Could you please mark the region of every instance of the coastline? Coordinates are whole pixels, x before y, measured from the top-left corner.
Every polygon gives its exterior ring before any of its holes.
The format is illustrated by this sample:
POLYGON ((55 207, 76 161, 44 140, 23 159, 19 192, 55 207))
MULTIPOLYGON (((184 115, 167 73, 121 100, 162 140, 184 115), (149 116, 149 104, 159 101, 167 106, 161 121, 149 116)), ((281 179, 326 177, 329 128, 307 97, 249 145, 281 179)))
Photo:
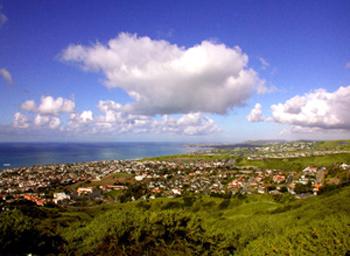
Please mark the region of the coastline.
POLYGON ((194 147, 190 147, 187 143, 161 142, 107 142, 85 143, 76 143, 54 142, 46 143, 42 142, 36 143, 24 143, 0 143, 0 172, 6 169, 30 167, 38 165, 65 164, 82 163, 95 161, 116 160, 140 160, 144 158, 189 153, 198 150, 194 147))

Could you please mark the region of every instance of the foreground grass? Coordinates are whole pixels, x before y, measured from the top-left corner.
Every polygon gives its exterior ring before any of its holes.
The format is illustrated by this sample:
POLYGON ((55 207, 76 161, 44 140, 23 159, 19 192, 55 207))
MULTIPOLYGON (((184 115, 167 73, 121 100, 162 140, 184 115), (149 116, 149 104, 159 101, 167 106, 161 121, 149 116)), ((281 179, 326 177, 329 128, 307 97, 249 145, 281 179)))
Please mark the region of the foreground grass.
POLYGON ((350 252, 350 187, 345 187, 322 195, 304 200, 295 200, 287 195, 275 197, 267 195, 251 195, 247 197, 217 198, 206 196, 190 195, 178 198, 162 198, 149 201, 138 201, 106 204, 77 208, 37 208, 33 206, 23 207, 0 213, 0 247, 2 252, 21 255, 27 253, 65 255, 344 255, 350 252))
POLYGON ((252 196, 245 198, 218 199, 204 196, 172 199, 159 199, 149 202, 133 202, 115 205, 113 209, 98 215, 85 226, 66 229, 62 234, 68 244, 65 248, 66 252, 81 255, 93 254, 98 255, 104 255, 112 252, 118 255, 142 255, 146 250, 149 255, 254 255, 345 255, 350 249, 350 242, 348 238, 350 234, 350 188, 344 188, 321 196, 308 199, 304 201, 291 201, 283 202, 283 198, 274 199, 269 196, 252 196))

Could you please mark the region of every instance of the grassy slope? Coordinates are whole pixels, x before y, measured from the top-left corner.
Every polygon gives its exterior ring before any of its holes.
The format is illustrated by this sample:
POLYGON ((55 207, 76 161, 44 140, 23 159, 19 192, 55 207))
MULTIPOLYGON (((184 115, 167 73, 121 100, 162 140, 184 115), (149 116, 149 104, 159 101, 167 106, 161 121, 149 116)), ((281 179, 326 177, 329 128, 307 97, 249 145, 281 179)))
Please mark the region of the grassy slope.
MULTIPOLYGON (((228 205, 222 206, 223 199, 204 197, 197 198, 191 206, 184 204, 184 199, 159 199, 146 203, 134 202, 115 205, 103 213, 98 214, 92 221, 87 221, 87 225, 74 225, 61 231, 63 235, 69 242, 68 251, 99 254, 98 247, 103 255, 103 249, 111 250, 111 243, 120 248, 124 247, 126 253, 142 251, 148 249, 151 255, 170 255, 181 252, 182 255, 196 255, 198 249, 208 247, 206 251, 216 255, 228 255, 234 252, 239 255, 343 255, 350 250, 350 242, 348 238, 350 234, 350 188, 348 187, 321 196, 301 201, 294 201, 287 203, 276 202, 268 196, 254 196, 244 199, 231 199, 228 205), (163 233, 162 227, 169 224, 168 229, 177 234, 178 228, 177 218, 181 219, 184 215, 190 220, 181 231, 183 236, 172 237, 171 242, 167 240, 163 233), (123 242, 124 236, 133 243, 123 242), (203 244, 198 244, 199 240, 203 244)), ((205 251, 200 252, 205 256, 205 251)))

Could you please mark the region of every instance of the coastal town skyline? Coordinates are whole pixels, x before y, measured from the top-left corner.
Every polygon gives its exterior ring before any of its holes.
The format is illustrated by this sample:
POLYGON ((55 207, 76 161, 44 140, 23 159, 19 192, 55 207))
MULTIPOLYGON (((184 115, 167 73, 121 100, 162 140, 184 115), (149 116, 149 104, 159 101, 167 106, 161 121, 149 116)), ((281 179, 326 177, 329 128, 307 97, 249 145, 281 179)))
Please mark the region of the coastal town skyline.
POLYGON ((295 2, 287 1, 242 1, 213 3, 192 1, 175 4, 166 1, 149 3, 120 1, 85 2, 77 1, 61 1, 57 2, 37 1, 28 2, 2 0, 0 6, 0 141, 176 141, 191 142, 233 142, 262 139, 340 139, 349 138, 350 132, 350 60, 349 1, 337 1, 330 6, 324 1, 295 2))

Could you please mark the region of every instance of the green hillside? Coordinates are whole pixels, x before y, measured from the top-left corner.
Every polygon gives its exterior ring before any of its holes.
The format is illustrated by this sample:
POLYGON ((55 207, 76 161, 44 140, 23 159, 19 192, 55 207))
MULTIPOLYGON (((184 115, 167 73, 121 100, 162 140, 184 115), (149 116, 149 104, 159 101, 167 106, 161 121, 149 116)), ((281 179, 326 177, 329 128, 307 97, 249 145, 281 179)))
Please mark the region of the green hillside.
POLYGON ((12 253, 17 250, 19 254, 32 252, 40 254, 52 253, 66 255, 344 255, 350 251, 350 187, 345 187, 319 196, 303 200, 295 200, 287 195, 276 197, 265 195, 252 195, 247 197, 217 198, 205 196, 188 196, 171 199, 166 198, 149 201, 138 201, 95 206, 77 209, 40 208, 28 210, 25 206, 16 207, 22 209, 3 212, 0 216, 0 245, 3 251, 10 250, 12 253))
POLYGON ((320 156, 313 156, 293 158, 277 159, 252 160, 242 159, 238 162, 238 165, 243 166, 253 166, 266 169, 279 169, 289 171, 301 170, 308 166, 327 167, 337 164, 345 163, 350 162, 350 153, 339 153, 341 154, 336 154, 320 156))

